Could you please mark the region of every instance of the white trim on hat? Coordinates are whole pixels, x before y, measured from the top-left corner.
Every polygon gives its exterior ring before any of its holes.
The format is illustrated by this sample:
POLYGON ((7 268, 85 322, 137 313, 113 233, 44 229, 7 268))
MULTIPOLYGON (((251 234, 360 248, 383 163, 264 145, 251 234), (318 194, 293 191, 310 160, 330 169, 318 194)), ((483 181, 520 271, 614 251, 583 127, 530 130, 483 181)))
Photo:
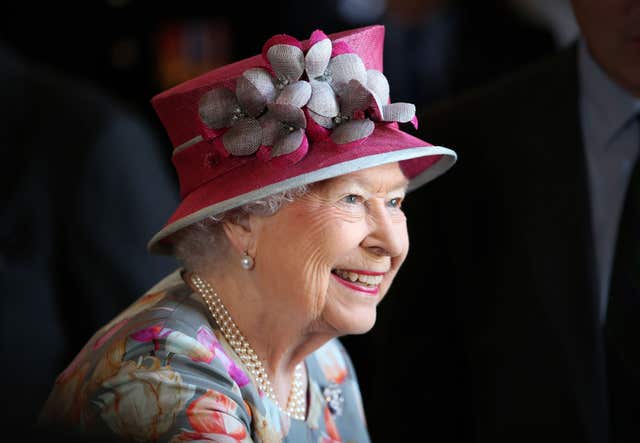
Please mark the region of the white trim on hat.
POLYGON ((160 241, 185 227, 198 222, 209 216, 218 214, 241 206, 247 203, 293 188, 346 174, 360 170, 394 162, 429 156, 442 155, 441 159, 410 181, 408 191, 413 190, 432 180, 447 171, 458 160, 455 152, 447 148, 438 146, 410 148, 362 157, 336 164, 293 177, 214 204, 201 209, 166 226, 155 235, 148 243, 148 250, 153 253, 170 254, 171 250, 170 246, 160 241))

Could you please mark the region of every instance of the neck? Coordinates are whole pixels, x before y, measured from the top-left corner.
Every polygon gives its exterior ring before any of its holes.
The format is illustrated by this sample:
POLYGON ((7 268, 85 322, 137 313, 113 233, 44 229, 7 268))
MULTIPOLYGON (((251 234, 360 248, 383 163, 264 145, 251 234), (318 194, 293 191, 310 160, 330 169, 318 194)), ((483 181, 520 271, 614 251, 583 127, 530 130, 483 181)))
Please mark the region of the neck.
MULTIPOLYGON (((238 276, 238 270, 222 266, 208 272, 202 272, 198 275, 213 288, 242 335, 249 344, 263 365, 280 406, 286 407, 297 365, 303 362, 304 358, 332 338, 329 334, 309 333, 310 329, 304 323, 304 319, 293 319, 286 307, 277 307, 277 300, 273 300, 257 291, 251 272, 241 269, 242 274, 238 276)), ((186 274, 187 280, 190 280, 190 274, 186 274)))

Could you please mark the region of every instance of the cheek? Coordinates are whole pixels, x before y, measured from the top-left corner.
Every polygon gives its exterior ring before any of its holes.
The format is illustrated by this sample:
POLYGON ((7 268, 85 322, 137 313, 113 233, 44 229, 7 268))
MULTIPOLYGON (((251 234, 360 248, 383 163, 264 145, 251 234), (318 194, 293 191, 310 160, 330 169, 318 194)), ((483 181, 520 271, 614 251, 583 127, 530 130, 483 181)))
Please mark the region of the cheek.
POLYGON ((305 237, 299 249, 299 256, 300 275, 304 277, 300 284, 304 286, 305 301, 309 318, 318 319, 323 315, 328 301, 331 297, 330 291, 332 275, 331 270, 347 254, 348 242, 344 233, 354 228, 350 223, 344 224, 337 220, 329 219, 317 224, 311 224, 305 237))
POLYGON ((307 207, 302 207, 298 210, 291 212, 288 222, 272 226, 271 232, 268 236, 268 243, 262 244, 261 249, 267 251, 265 259, 270 260, 268 273, 274 272, 275 268, 279 269, 278 286, 281 291, 290 291, 292 287, 299 288, 299 293, 308 294, 307 303, 322 305, 330 279, 332 267, 344 252, 348 237, 353 237, 355 223, 336 218, 332 211, 325 210, 319 211, 314 211, 307 207), (284 225, 287 229, 278 229, 284 225))
POLYGON ((331 236, 331 221, 326 217, 319 215, 315 217, 310 217, 299 223, 302 228, 298 240, 294 246, 298 251, 298 256, 307 267, 316 268, 320 268, 330 266, 331 262, 331 244, 325 240, 331 236))
POLYGON ((327 302, 327 298, 332 296, 328 293, 331 285, 331 270, 338 265, 346 263, 352 260, 367 230, 367 226, 364 217, 346 217, 336 216, 331 212, 325 212, 321 221, 311 221, 308 225, 307 234, 300 246, 299 251, 300 262, 305 280, 305 287, 311 297, 313 317, 321 315, 327 302))
POLYGON ((322 242, 314 240, 316 233, 311 225, 305 235, 296 235, 291 230, 282 236, 274 235, 269 242, 262 245, 262 262, 262 266, 259 284, 263 290, 268 291, 277 300, 289 307, 295 307, 295 311, 313 318, 317 317, 324 302, 322 295, 326 292, 330 274, 324 271, 326 267, 324 258, 325 254, 318 246, 322 246, 322 242))
POLYGON ((366 234, 367 230, 366 217, 363 211, 349 211, 333 206, 326 206, 320 211, 306 212, 304 217, 300 217, 298 226, 302 228, 298 237, 299 241, 297 247, 301 256, 313 264, 325 267, 329 269, 349 251, 356 249, 366 234))

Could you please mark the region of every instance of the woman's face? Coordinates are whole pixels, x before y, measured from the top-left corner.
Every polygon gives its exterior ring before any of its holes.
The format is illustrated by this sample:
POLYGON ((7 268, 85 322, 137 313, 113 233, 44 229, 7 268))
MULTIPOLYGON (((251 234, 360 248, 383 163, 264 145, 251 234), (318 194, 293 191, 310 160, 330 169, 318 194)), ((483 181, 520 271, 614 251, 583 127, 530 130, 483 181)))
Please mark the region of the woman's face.
POLYGON ((283 313, 283 318, 299 319, 306 322, 311 331, 342 335, 364 333, 373 326, 376 316, 376 306, 385 294, 407 254, 409 245, 405 217, 400 207, 408 183, 397 162, 344 175, 314 185, 306 195, 285 206, 274 216, 260 219, 256 224, 255 251, 255 275, 261 292, 267 292, 273 307, 283 313))

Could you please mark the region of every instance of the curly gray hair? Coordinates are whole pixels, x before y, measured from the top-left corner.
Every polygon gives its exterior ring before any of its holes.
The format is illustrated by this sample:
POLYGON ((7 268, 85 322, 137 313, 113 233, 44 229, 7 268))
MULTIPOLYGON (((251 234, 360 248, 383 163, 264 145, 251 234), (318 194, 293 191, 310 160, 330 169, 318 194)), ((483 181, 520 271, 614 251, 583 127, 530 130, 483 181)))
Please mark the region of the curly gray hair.
POLYGON ((309 185, 302 185, 258 200, 247 203, 237 208, 214 215, 186 227, 172 235, 173 254, 181 263, 183 267, 198 272, 202 272, 218 260, 223 259, 229 245, 227 238, 222 228, 222 222, 228 220, 238 222, 250 215, 256 215, 266 217, 274 215, 286 203, 291 202, 307 193, 309 185))

